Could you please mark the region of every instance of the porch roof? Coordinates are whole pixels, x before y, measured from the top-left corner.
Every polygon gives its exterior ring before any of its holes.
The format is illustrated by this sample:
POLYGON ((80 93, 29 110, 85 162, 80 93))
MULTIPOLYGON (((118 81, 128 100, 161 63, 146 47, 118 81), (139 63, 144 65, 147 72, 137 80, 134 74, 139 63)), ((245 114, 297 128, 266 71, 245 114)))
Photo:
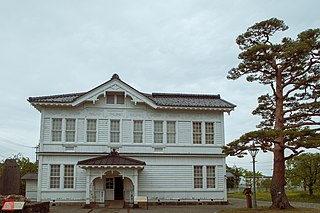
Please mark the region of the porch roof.
POLYGON ((88 159, 86 160, 78 161, 77 165, 78 165, 86 167, 90 167, 94 166, 101 167, 101 166, 106 167, 133 167, 142 167, 147 164, 146 163, 142 161, 141 161, 128 157, 118 155, 120 154, 114 150, 110 153, 110 154, 97 157, 88 159))

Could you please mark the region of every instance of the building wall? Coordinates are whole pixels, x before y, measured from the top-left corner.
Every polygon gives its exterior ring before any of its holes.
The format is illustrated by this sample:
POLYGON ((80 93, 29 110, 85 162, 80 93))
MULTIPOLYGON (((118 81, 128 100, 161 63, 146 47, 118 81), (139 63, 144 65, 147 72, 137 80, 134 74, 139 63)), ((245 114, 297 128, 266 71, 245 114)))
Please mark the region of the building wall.
POLYGON ((32 201, 36 201, 37 199, 37 180, 26 180, 26 197, 32 201))
MULTIPOLYGON (((146 165, 143 170, 139 171, 138 182, 138 189, 139 195, 143 195, 148 196, 150 200, 155 200, 159 199, 163 200, 182 199, 188 200, 199 199, 210 199, 226 201, 225 186, 225 159, 220 157, 215 157, 208 155, 206 156, 144 156, 140 157, 134 156, 135 159, 145 161, 146 165), (206 178, 204 173, 203 182, 204 187, 201 189, 194 189, 193 166, 216 166, 215 177, 215 188, 211 189, 206 189, 206 178)), ((87 159, 93 156, 76 156, 48 156, 44 158, 41 167, 42 172, 41 183, 41 200, 44 201, 54 200, 59 201, 84 201, 85 197, 86 181, 86 171, 75 164, 80 160, 87 159), (75 165, 75 187, 72 189, 49 189, 50 168, 50 164, 58 164, 60 165, 71 164, 75 165)), ((103 190, 103 181, 96 180, 94 188, 95 191, 103 190)), ((91 175, 95 174, 104 174, 111 169, 97 169, 91 171, 91 175)), ((128 199, 129 195, 124 196, 128 199)))
MULTIPOLYGON (((145 168, 139 172, 138 185, 139 195, 146 195, 151 199, 210 199, 226 201, 225 174, 225 158, 222 154, 221 146, 225 144, 224 135, 223 111, 181 110, 154 110, 144 104, 135 104, 131 102, 130 98, 126 98, 125 104, 120 106, 106 106, 104 97, 94 104, 87 103, 75 108, 49 107, 42 109, 41 124, 39 169, 38 200, 44 201, 48 200, 65 201, 85 201, 86 179, 86 171, 76 165, 78 161, 96 157, 104 153, 109 153, 114 148, 118 150, 119 154, 147 162, 145 168), (70 164, 75 165, 75 185, 73 189, 49 189, 50 164, 70 164), (76 142, 61 142, 52 142, 52 118, 76 118, 76 142), (193 169, 194 165, 205 166, 216 166, 215 176, 216 180, 214 189, 194 189, 193 169), (155 144, 153 127, 154 121, 176 121, 176 144, 167 144, 165 138, 162 144, 155 144), (86 119, 97 119, 97 142, 86 142, 86 119), (120 119, 120 143, 110 143, 110 119, 120 119), (133 120, 143 120, 143 143, 139 144, 133 143, 133 120), (199 121, 203 122, 202 131, 202 144, 193 144, 193 121, 199 121), (214 122, 214 144, 205 144, 205 122, 214 122)), ((164 124, 164 133, 162 137, 166 138, 166 126, 164 124)))

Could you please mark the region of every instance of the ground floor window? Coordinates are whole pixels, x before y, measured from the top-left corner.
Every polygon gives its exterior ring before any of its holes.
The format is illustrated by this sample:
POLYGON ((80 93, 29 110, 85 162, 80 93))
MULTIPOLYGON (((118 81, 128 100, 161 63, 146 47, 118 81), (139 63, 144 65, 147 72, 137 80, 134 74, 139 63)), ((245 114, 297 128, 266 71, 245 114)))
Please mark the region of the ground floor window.
POLYGON ((194 188, 203 188, 203 167, 201 166, 194 166, 194 188))
POLYGON ((215 176, 216 170, 216 166, 194 166, 193 171, 194 169, 194 188, 203 188, 212 189, 216 187, 216 183, 215 185, 216 179, 216 174, 215 176))
POLYGON ((74 169, 74 165, 61 165, 53 164, 51 165, 50 166, 50 175, 49 180, 50 180, 49 184, 49 188, 54 189, 59 189, 61 188, 70 189, 74 188, 74 173, 75 175, 74 169))
POLYGON ((206 176, 207 188, 215 188, 215 166, 207 166, 206 169, 206 176))
POLYGON ((50 188, 60 188, 60 165, 51 165, 50 170, 50 188))
POLYGON ((74 165, 64 165, 64 188, 74 188, 74 165))

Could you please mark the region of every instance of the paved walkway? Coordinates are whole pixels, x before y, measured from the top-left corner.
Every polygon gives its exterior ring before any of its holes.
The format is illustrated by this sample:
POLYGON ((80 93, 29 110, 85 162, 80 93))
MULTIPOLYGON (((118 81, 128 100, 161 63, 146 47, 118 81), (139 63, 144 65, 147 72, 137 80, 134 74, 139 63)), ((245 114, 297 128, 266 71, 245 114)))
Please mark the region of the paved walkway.
MULTIPOLYGON (((50 212, 61 213, 74 213, 72 212, 81 213, 143 213, 177 213, 181 212, 186 213, 215 213, 222 209, 237 208, 246 208, 246 202, 244 199, 230 198, 229 197, 230 205, 181 205, 153 206, 149 206, 149 210, 146 210, 146 208, 140 209, 108 209, 104 208, 90 209, 84 209, 80 206, 56 206, 50 208, 50 212)), ((290 202, 295 207, 303 207, 319 209, 320 213, 320 203, 308 203, 290 202)), ((270 206, 272 202, 264 201, 258 201, 257 206, 270 206)))

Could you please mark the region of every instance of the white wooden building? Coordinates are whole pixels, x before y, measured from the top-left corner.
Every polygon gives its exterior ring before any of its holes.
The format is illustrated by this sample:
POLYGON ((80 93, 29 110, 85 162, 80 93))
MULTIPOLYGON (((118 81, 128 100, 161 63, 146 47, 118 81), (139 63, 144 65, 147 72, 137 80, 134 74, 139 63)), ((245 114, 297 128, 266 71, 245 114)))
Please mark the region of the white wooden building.
POLYGON ((230 113, 236 106, 214 95, 158 93, 147 94, 138 91, 120 79, 118 75, 114 74, 111 79, 87 92, 37 97, 31 97, 27 100, 41 113, 40 141, 38 153, 39 163, 37 201, 74 202, 84 202, 88 204, 92 202, 103 203, 108 200, 124 200, 129 203, 133 196, 148 196, 150 201, 204 200, 222 202, 227 201, 227 195, 225 173, 226 161, 221 149, 224 144, 224 112, 230 113))

